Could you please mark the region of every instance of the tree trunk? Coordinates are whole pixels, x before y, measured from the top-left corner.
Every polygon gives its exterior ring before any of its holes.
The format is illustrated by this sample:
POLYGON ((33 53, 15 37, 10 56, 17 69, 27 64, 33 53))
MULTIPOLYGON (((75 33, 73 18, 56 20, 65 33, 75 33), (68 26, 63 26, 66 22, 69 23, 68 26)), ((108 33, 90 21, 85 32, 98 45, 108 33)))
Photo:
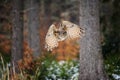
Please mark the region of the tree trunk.
POLYGON ((99 19, 99 0, 80 0, 80 25, 84 30, 85 28, 85 36, 81 39, 80 44, 81 48, 80 49, 80 73, 79 80, 108 80, 104 71, 103 60, 103 58, 101 52, 100 34, 99 19))
POLYGON ((13 25, 12 30, 12 56, 11 54, 12 58, 11 57, 12 61, 11 59, 13 66, 14 64, 13 68, 14 66, 17 73, 18 72, 18 68, 17 61, 20 61, 18 60, 22 59, 23 49, 23 18, 21 13, 22 11, 22 1, 20 0, 13 0, 13 4, 11 13, 12 25, 13 25))
POLYGON ((25 4, 25 10, 24 11, 26 15, 27 20, 26 21, 26 28, 28 33, 27 38, 28 44, 30 48, 31 48, 33 52, 33 56, 36 57, 38 57, 40 53, 40 38, 39 29, 40 25, 39 14, 39 4, 38 0, 25 0, 24 3, 25 1, 24 6, 25 4))

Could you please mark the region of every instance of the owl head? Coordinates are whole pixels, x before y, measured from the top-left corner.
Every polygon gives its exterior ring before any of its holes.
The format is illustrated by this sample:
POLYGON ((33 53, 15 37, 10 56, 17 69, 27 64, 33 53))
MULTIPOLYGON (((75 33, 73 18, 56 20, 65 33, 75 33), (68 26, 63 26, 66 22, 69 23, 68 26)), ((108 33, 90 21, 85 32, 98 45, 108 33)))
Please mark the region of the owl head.
POLYGON ((53 35, 59 40, 57 41, 62 41, 66 39, 67 35, 67 30, 66 32, 67 29, 65 25, 64 28, 61 22, 57 23, 59 22, 53 24, 56 26, 53 28, 53 35))

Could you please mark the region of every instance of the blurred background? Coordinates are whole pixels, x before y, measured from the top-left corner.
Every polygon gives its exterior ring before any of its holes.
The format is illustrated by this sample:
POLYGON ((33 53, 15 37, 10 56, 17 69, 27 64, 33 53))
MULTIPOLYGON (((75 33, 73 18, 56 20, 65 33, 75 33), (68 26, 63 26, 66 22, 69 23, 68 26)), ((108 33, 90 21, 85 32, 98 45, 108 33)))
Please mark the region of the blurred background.
MULTIPOLYGON (((104 61, 106 69, 107 72, 110 77, 114 77, 113 74, 115 74, 120 75, 120 0, 100 0, 100 21, 101 33, 101 37, 102 53, 104 57, 104 61)), ((60 19, 64 19, 72 22, 78 25, 79 25, 79 0, 40 0, 39 3, 40 4, 39 8, 40 12, 40 15, 38 16, 40 20, 40 38, 41 44, 40 42, 41 52, 44 53, 49 53, 44 49, 45 41, 45 36, 49 27, 53 22, 58 20, 60 19)), ((11 0, 0 0, 0 53, 3 57, 5 62, 9 62, 10 61, 11 51, 11 40, 12 28, 10 15, 11 7, 13 4, 12 5, 11 0)), ((59 47, 55 49, 51 52, 50 53, 55 56, 58 61, 63 60, 72 60, 70 59, 78 60, 79 58, 79 49, 80 47, 77 40, 68 40, 70 41, 60 42, 60 43, 59 47)), ((24 13, 24 21, 26 21, 26 13, 24 13)), ((24 31, 24 36, 28 35, 27 34, 25 30, 24 31)), ((24 42, 26 42, 25 39, 24 42)), ((24 43, 25 45, 27 44, 25 43, 24 43)), ((26 26, 25 24, 24 27, 26 26)))

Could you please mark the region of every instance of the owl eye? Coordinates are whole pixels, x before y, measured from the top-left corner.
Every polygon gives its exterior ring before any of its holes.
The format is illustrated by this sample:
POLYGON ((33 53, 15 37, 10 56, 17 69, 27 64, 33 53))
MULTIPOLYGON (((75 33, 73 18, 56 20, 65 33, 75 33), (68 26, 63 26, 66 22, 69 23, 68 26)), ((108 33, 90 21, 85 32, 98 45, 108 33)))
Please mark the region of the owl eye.
POLYGON ((57 38, 60 34, 60 32, 58 31, 54 31, 54 34, 57 38))
POLYGON ((66 30, 64 33, 63 31, 63 34, 67 34, 66 30))

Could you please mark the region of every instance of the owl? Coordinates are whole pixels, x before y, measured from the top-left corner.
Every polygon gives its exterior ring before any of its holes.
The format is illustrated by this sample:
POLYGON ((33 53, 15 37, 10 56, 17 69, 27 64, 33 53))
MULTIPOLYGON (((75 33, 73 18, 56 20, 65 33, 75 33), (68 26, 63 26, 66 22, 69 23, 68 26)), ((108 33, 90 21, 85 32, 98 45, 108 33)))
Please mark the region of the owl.
POLYGON ((67 39, 73 39, 82 38, 83 34, 84 36, 85 31, 77 25, 73 23, 68 21, 63 20, 57 23, 55 23, 50 26, 46 35, 45 42, 45 47, 48 51, 52 51, 55 47, 58 47, 59 41, 63 41, 67 39))

